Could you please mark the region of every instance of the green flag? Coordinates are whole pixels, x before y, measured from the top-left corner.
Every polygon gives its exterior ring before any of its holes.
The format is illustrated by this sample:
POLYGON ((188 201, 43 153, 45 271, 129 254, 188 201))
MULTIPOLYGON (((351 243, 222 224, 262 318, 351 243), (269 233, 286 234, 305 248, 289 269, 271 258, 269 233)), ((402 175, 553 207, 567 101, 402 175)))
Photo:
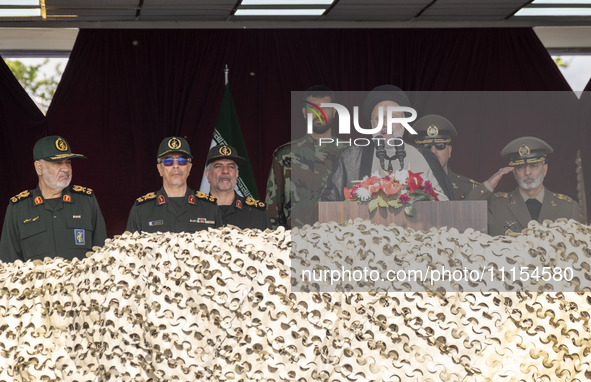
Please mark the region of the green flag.
MULTIPOLYGON (((228 145, 234 147, 237 151, 239 155, 246 159, 246 163, 239 167, 239 176, 236 187, 236 190, 245 197, 252 197, 259 200, 258 193, 252 169, 244 140, 228 83, 226 84, 223 97, 217 119, 212 141, 210 147, 218 145, 228 145)), ((204 171, 200 189, 203 192, 209 192, 209 185, 204 171)))

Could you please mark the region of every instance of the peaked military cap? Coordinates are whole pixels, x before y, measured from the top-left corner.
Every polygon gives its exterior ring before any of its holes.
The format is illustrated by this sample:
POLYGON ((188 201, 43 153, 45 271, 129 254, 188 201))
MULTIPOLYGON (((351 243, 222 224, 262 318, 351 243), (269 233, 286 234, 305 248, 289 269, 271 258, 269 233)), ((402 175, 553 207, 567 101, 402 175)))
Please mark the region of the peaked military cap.
POLYGON ((211 148, 208 153, 206 161, 206 166, 212 162, 217 160, 224 159, 230 159, 235 161, 238 166, 240 166, 247 161, 246 159, 238 155, 237 151, 234 147, 227 145, 218 145, 211 148))
POLYGON ((415 139, 415 144, 428 144, 447 143, 451 143, 452 139, 458 135, 455 127, 449 120, 442 116, 433 114, 426 115, 417 120, 413 125, 413 127, 418 134, 415 139))
POLYGON ((369 92, 365 100, 363 110, 366 120, 371 120, 371 115, 376 105, 384 101, 391 101, 395 102, 401 106, 410 106, 410 102, 405 92, 397 86, 391 85, 381 85, 376 87, 369 92))
POLYGON ((547 154, 553 152, 553 148, 546 142, 539 138, 526 136, 526 137, 517 138, 506 145, 501 152, 501 156, 508 156, 510 161, 508 166, 519 166, 524 164, 537 163, 545 161, 547 154))
POLYGON ((86 156, 79 154, 75 154, 71 152, 71 149, 67 141, 62 136, 47 136, 37 141, 34 146, 33 153, 34 160, 44 160, 54 162, 69 159, 79 158, 86 159, 86 156))
POLYGON ((185 155, 192 159, 193 157, 191 153, 189 144, 185 138, 176 136, 172 136, 170 137, 164 138, 161 142, 158 150, 157 159, 167 154, 174 153, 180 153, 185 155))

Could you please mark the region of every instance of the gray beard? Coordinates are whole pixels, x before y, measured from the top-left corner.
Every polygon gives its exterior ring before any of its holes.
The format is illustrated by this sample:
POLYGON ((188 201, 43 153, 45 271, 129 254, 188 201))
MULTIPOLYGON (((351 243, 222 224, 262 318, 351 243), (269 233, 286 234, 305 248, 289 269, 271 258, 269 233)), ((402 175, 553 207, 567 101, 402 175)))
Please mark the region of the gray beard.
POLYGON ((519 179, 516 179, 519 186, 521 188, 525 190, 531 190, 536 188, 542 184, 543 179, 543 175, 541 172, 540 174, 537 178, 535 177, 527 177, 519 179), (533 179, 535 181, 532 183, 524 183, 526 182, 524 181, 529 179, 533 179))

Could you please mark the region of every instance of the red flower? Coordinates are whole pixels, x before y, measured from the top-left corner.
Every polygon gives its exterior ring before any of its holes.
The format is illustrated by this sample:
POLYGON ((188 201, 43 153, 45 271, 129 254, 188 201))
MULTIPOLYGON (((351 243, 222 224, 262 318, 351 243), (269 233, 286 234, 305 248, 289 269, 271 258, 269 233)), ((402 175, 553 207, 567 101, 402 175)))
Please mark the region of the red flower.
POLYGON ((380 188, 380 178, 376 176, 371 176, 364 180, 359 186, 368 189, 372 194, 378 192, 380 188))
POLYGON ((430 195, 436 199, 434 200, 438 200, 437 195, 434 191, 430 180, 427 180, 424 185, 424 192, 429 195, 430 195))
POLYGON ((423 172, 415 173, 414 173, 409 170, 409 176, 407 180, 407 183, 409 187, 410 193, 413 193, 416 189, 420 188, 423 182, 423 178, 420 176, 423 172))
POLYGON ((399 201, 405 204, 409 202, 410 202, 411 199, 410 196, 404 193, 399 196, 399 201))
POLYGON ((350 190, 346 187, 344 187, 344 192, 345 200, 351 200, 353 199, 352 190, 350 190))
POLYGON ((402 187, 402 185, 401 185, 393 179, 388 178, 390 177, 385 177, 381 179, 380 180, 380 188, 386 195, 390 196, 394 195, 400 191, 402 187))

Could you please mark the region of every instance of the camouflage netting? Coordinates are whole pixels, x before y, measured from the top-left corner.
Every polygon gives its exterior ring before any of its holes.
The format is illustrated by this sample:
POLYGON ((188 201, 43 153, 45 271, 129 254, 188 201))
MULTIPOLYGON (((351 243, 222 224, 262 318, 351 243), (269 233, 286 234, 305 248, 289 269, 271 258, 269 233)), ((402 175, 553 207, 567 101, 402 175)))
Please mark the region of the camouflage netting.
MULTIPOLYGON (((309 381, 583 381, 591 379, 591 334, 589 318, 591 295, 583 293, 425 293, 290 293, 290 231, 264 232, 226 228, 190 234, 126 234, 109 241, 84 261, 47 260, 43 263, 0 264, 0 380, 15 381, 63 380, 68 381, 136 380, 309 381)), ((537 231, 553 235, 553 247, 565 249, 567 256, 582 267, 589 265, 590 227, 560 221, 525 233, 532 241, 537 231), (559 245, 558 239, 572 234, 577 246, 559 245)), ((473 243, 510 246, 513 239, 494 240, 484 234, 473 243)), ((463 253, 470 253, 471 241, 454 234, 463 244, 463 253)), ((422 233, 436 241, 447 230, 422 233)), ((335 230, 334 225, 318 225, 304 230, 335 230)), ((421 234, 410 230, 399 234, 419 240, 421 234)), ((367 222, 354 222, 340 229, 356 225, 372 226, 367 222)))
POLYGON ((535 292, 591 292, 591 250, 590 245, 591 227, 563 219, 555 223, 547 219, 542 225, 534 221, 519 235, 513 237, 499 236, 494 237, 469 229, 461 234, 455 229, 432 229, 428 231, 416 231, 395 226, 376 225, 359 219, 348 224, 326 223, 293 230, 292 267, 294 291, 349 292, 353 291, 378 292, 486 292, 490 291, 507 292, 526 291, 535 292))

